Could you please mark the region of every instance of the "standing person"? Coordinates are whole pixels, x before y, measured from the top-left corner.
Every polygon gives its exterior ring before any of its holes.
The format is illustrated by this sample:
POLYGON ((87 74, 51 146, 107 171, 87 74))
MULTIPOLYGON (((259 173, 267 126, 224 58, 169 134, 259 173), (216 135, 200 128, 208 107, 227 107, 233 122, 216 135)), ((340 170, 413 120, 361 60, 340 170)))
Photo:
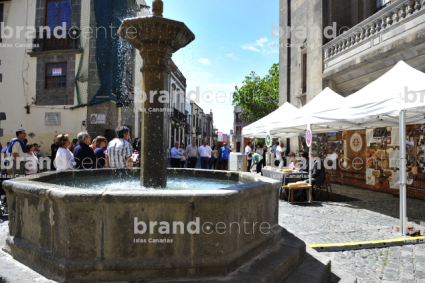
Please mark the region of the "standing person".
POLYGON ((180 168, 181 157, 183 153, 179 146, 179 142, 177 140, 175 143, 175 148, 174 146, 171 150, 171 164, 173 168, 180 168))
POLYGON ((38 173, 40 173, 39 165, 39 161, 34 151, 35 151, 35 149, 34 144, 28 143, 27 146, 28 151, 26 154, 26 175, 34 175, 38 173))
POLYGON ((248 163, 247 168, 248 173, 251 167, 252 162, 252 158, 248 156, 248 153, 252 151, 251 146, 251 142, 247 142, 247 145, 245 149, 245 154, 247 157, 247 161, 248 163))
POLYGON ((217 150, 217 146, 213 146, 212 152, 211 153, 212 155, 210 160, 209 169, 215 168, 213 169, 216 170, 216 165, 218 157, 219 151, 217 150))
POLYGON ((36 143, 32 144, 34 145, 34 153, 37 157, 38 158, 44 157, 43 153, 42 152, 39 148, 39 145, 36 143))
MULTIPOLYGON (((133 145, 134 153, 133 151, 133 156, 136 156, 136 163, 137 167, 140 167, 140 162, 141 146, 141 140, 140 138, 136 138, 133 145)), ((106 142, 107 144, 107 141, 106 142)), ((134 162, 134 159, 133 160, 134 162)))
POLYGON ((231 151, 227 146, 227 143, 224 143, 222 148, 220 150, 221 158, 220 162, 221 161, 222 170, 227 170, 228 163, 229 157, 229 155, 231 151))
POLYGON ((201 158, 201 168, 204 169, 208 169, 209 165, 209 159, 211 155, 211 150, 210 146, 207 145, 207 141, 205 140, 203 140, 203 145, 199 147, 199 154, 201 158))
POLYGON ((198 157, 198 148, 196 145, 196 140, 194 140, 193 139, 192 144, 188 145, 186 149, 186 154, 189 160, 188 161, 188 168, 196 168, 197 161, 198 157))
POLYGON ((274 144, 276 145, 273 145, 271 149, 271 153, 272 153, 274 158, 276 158, 276 149, 279 145, 279 141, 278 141, 274 144))
POLYGON ((284 162, 283 163, 284 150, 283 143, 279 143, 281 144, 276 147, 276 159, 279 163, 279 165, 278 166, 280 170, 283 166, 284 162))
MULTIPOLYGON (((4 161, 4 165, 6 165, 7 166, 9 161, 6 159, 8 156, 7 150, 10 143, 11 142, 7 142, 7 143, 6 147, 2 148, 1 152, 1 156, 2 156, 4 161)), ((5 169, 1 169, 0 167, 0 175, 5 175, 7 174, 7 170, 5 169)))
POLYGON ((90 148, 91 143, 91 139, 89 134, 86 132, 80 132, 77 137, 79 142, 79 145, 75 147, 74 151, 75 169, 79 170, 94 169, 96 165, 96 157, 92 148, 90 148))
POLYGON ((266 162, 267 158, 266 158, 268 151, 267 145, 265 144, 264 143, 263 150, 263 159, 265 160, 264 163, 265 167, 267 165, 266 162))
POLYGON ((74 138, 71 143, 71 145, 69 149, 71 153, 74 153, 74 150, 75 148, 79 143, 78 139, 74 138))
MULTIPOLYGON (((317 160, 316 159, 317 154, 316 151, 312 151, 311 156, 311 157, 314 161, 313 160, 312 181, 312 186, 321 187, 324 183, 326 180, 326 176, 325 169, 323 163, 321 159, 317 160)), ((306 180, 307 183, 310 180, 306 180)))
POLYGON ((282 140, 280 143, 281 150, 282 148, 282 154, 281 152, 283 162, 283 166, 288 166, 290 165, 286 164, 286 152, 287 150, 282 140))
POLYGON ((106 168, 126 168, 124 167, 133 168, 132 151, 132 146, 128 141, 130 136, 130 132, 129 128, 125 127, 126 126, 116 127, 116 134, 118 138, 112 140, 108 145, 106 155, 106 168))
POLYGON ((106 166, 106 156, 104 152, 103 148, 107 143, 107 142, 106 138, 102 136, 98 136, 96 139, 96 148, 94 154, 95 152, 96 158, 96 168, 105 168, 106 166))
POLYGON ((71 142, 69 139, 69 135, 65 134, 61 134, 56 137, 55 142, 58 147, 59 147, 57 153, 56 157, 55 162, 56 171, 61 172, 59 171, 72 170, 73 168, 74 160, 74 156, 68 148, 71 144, 71 142))
POLYGON ((181 160, 180 164, 180 168, 185 168, 186 158, 187 158, 186 153, 184 147, 184 145, 183 142, 180 146, 180 148, 183 154, 181 156, 180 160, 181 160))
POLYGON ((7 142, 7 143, 6 147, 2 148, 1 150, 1 154, 5 160, 6 156, 7 158, 7 149, 10 143, 11 142, 7 142))
POLYGON ((96 138, 92 141, 92 145, 91 143, 90 147, 94 152, 96 148, 96 138))
POLYGON ((257 153, 261 155, 262 157, 264 152, 264 151, 260 143, 256 145, 255 153, 257 153))
POLYGON ((12 162, 13 162, 12 167, 9 172, 9 175, 13 175, 16 177, 21 176, 25 176, 26 168, 25 169, 26 157, 26 153, 29 151, 23 141, 26 136, 25 130, 20 129, 16 131, 16 138, 12 139, 9 144, 7 151, 13 157, 12 162))
POLYGON ((56 157, 57 152, 59 147, 55 144, 55 139, 53 139, 53 144, 51 146, 51 165, 50 170, 56 171, 55 170, 54 161, 56 157))

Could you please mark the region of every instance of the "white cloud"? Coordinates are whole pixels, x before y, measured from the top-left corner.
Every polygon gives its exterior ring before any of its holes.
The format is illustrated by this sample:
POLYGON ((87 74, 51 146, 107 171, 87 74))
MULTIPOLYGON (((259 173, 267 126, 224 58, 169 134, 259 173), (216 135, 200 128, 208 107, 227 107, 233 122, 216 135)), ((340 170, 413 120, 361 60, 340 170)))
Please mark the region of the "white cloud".
POLYGON ((278 53, 279 51, 279 49, 271 46, 271 44, 265 44, 268 42, 268 38, 266 37, 256 40, 256 42, 252 44, 248 44, 242 45, 242 49, 246 50, 250 50, 255 52, 259 52, 267 54, 278 53))
POLYGON ((260 50, 251 45, 247 44, 248 45, 244 45, 243 44, 242 49, 254 51, 256 52, 260 52, 260 50))
POLYGON ((232 54, 228 54, 226 55, 236 61, 243 62, 247 63, 245 62, 247 61, 242 61, 241 59, 234 56, 234 53, 230 53, 232 54))
POLYGON ((197 61, 205 65, 211 65, 211 61, 210 63, 209 59, 203 58, 201 58, 197 61))

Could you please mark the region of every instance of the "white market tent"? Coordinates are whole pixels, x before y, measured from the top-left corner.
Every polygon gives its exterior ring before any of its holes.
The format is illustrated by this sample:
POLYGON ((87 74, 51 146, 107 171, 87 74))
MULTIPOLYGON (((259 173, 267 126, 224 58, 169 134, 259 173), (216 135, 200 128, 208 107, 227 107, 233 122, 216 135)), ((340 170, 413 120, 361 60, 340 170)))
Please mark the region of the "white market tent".
POLYGON ((307 124, 315 125, 315 129, 312 129, 313 132, 321 132, 338 131, 338 126, 331 124, 335 121, 334 117, 334 113, 338 111, 344 103, 345 98, 326 87, 322 92, 317 95, 304 106, 292 115, 285 116, 268 127, 271 134, 275 135, 284 132, 305 132, 307 124))
MULTIPOLYGON (((267 134, 267 130, 270 125, 279 124, 284 121, 285 117, 290 117, 296 114, 299 110, 298 108, 287 102, 281 106, 277 109, 268 115, 257 121, 243 128, 242 133, 242 137, 261 138, 265 138, 267 134)), ((275 137, 281 137, 296 136, 299 134, 294 133, 290 134, 282 133, 282 132, 272 136, 275 137)))
POLYGON ((290 132, 295 129, 298 131, 305 131, 306 125, 310 123, 312 126, 312 132, 328 132, 346 130, 364 129, 373 127, 394 126, 398 126, 399 112, 402 106, 407 110, 409 110, 406 116, 406 123, 411 124, 424 123, 425 119, 423 113, 425 113, 425 74, 411 67, 403 61, 399 61, 395 66, 382 76, 359 91, 345 98, 337 94, 328 88, 325 89, 312 100, 299 110, 299 116, 286 119, 274 127, 269 128, 272 134, 277 134, 281 132, 290 132), (400 99, 404 100, 405 92, 412 91, 409 95, 406 103, 399 103, 400 99), (416 96, 417 100, 413 101, 416 96))
MULTIPOLYGON (((281 121, 280 125, 270 126, 269 129, 272 134, 295 132, 295 129, 300 130, 305 129, 308 124, 312 125, 312 132, 324 132, 361 129, 386 126, 399 126, 400 142, 400 161, 405 160, 405 151, 406 145, 405 132, 406 124, 425 123, 425 74, 411 67, 401 60, 390 70, 385 74, 359 91, 346 98, 340 96, 327 88, 301 109, 298 116, 290 117, 281 121)), ((407 233, 406 204, 406 191, 405 174, 400 174, 400 229, 403 235, 407 233)), ((405 162, 400 162, 400 172, 406 172, 405 162)))

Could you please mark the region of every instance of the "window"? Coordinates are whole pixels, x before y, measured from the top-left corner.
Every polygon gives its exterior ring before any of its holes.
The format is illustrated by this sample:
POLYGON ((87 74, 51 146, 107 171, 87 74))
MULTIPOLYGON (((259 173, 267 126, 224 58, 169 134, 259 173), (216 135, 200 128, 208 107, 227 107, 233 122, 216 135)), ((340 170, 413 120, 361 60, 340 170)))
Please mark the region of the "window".
POLYGON ((53 36, 53 31, 56 27, 60 26, 64 23, 66 23, 66 30, 70 29, 71 23, 71 4, 70 0, 64 0, 60 1, 56 0, 47 0, 46 15, 46 26, 50 27, 53 36))
POLYGON ((54 63, 52 64, 46 64, 45 87, 46 89, 57 88, 66 88, 66 79, 67 67, 67 63, 54 63))
MULTIPOLYGON (((69 30, 71 26, 71 17, 72 13, 71 8, 71 0, 46 0, 46 5, 45 26, 50 28, 50 39, 47 31, 44 31, 43 38, 44 39, 43 48, 44 51, 53 50, 57 50, 70 49, 72 44, 76 44, 74 39, 73 41, 69 35, 69 30), (54 36, 54 29, 59 26, 61 27, 64 25, 66 28, 66 38, 58 38, 54 36)), ((59 30, 57 35, 62 36, 62 30, 59 30)))
POLYGON ((307 91, 307 55, 308 54, 304 53, 302 55, 302 79, 301 77, 302 85, 302 93, 306 93, 307 91))
POLYGON ((2 42, 1 33, 1 23, 3 22, 3 18, 4 4, 0 3, 0 42, 2 42))

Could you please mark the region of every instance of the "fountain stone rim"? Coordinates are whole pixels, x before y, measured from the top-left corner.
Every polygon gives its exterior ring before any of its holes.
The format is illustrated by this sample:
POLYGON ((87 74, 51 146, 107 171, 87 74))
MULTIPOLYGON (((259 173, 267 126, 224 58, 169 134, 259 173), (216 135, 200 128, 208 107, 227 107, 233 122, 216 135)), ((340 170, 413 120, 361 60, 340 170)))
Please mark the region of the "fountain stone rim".
POLYGON ((6 191, 11 192, 14 190, 18 190, 24 193, 32 195, 48 194, 49 198, 64 202, 70 199, 74 201, 81 198, 82 202, 97 202, 105 195, 117 197, 127 197, 130 195, 134 197, 153 197, 164 196, 173 198, 202 197, 235 197, 250 190, 256 190, 265 184, 274 185, 281 182, 276 180, 246 172, 234 172, 214 170, 188 169, 180 169, 168 168, 168 174, 181 173, 189 175, 192 174, 201 174, 205 177, 215 179, 229 175, 234 179, 236 178, 243 183, 238 185, 214 190, 168 190, 162 189, 140 190, 121 190, 91 189, 77 188, 50 183, 48 182, 62 178, 78 178, 78 175, 84 175, 88 176, 97 173, 97 175, 115 175, 121 173, 131 173, 135 176, 139 175, 140 168, 134 168, 132 169, 107 169, 75 170, 40 173, 37 177, 23 178, 18 178, 5 181, 3 185, 6 191), (217 178, 211 177, 216 176, 217 178))

